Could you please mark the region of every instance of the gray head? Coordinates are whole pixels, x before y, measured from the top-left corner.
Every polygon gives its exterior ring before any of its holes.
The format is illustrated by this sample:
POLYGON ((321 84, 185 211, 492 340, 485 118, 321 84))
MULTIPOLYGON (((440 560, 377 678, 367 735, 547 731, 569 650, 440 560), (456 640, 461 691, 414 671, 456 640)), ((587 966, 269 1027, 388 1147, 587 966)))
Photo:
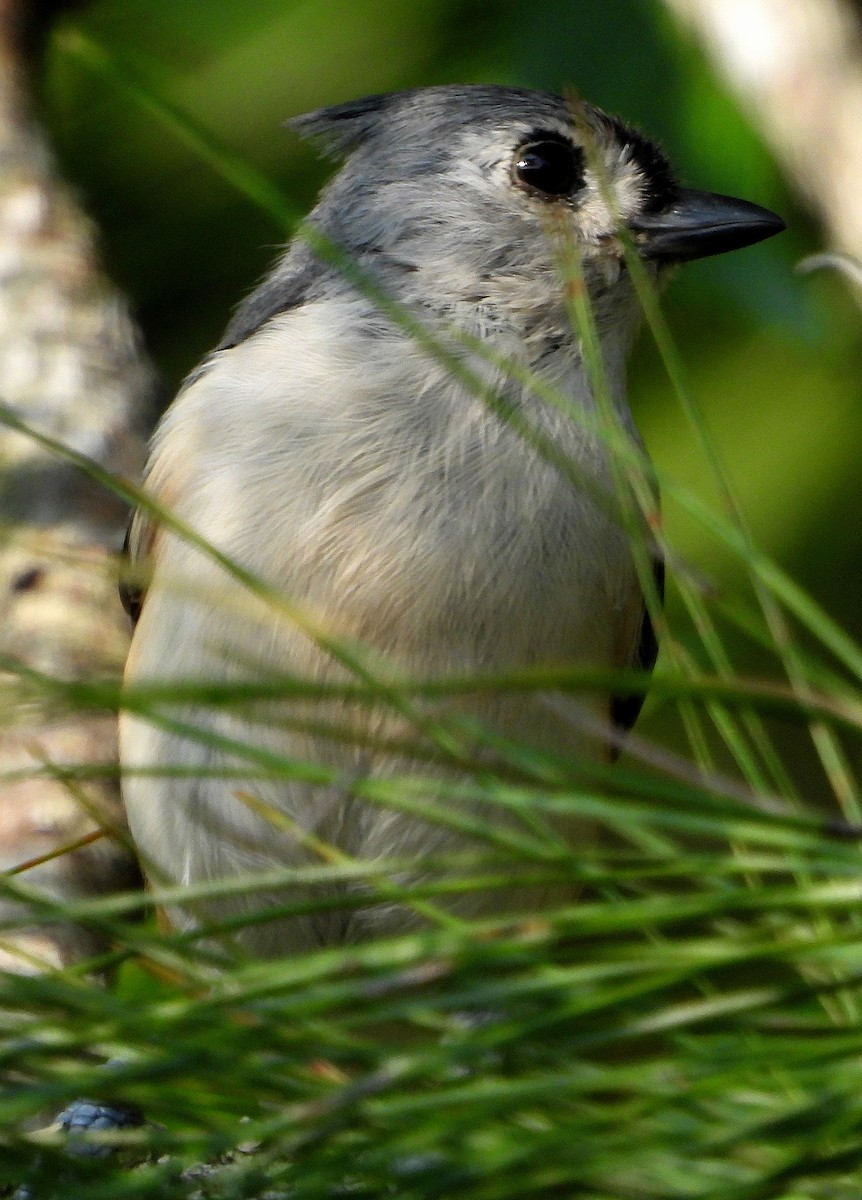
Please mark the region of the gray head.
MULTIPOLYGON (((371 97, 320 110, 292 121, 293 127, 345 162, 319 199, 310 219, 403 302, 448 317, 460 317, 479 304, 528 316, 560 293, 558 257, 548 233, 562 228, 579 246, 585 276, 602 325, 634 326, 634 309, 618 233, 621 220, 629 227, 645 260, 657 274, 665 265, 750 244, 784 228, 779 218, 755 205, 679 188, 667 159, 655 144, 616 118, 587 104, 532 90, 478 85, 434 87, 371 97)), ((272 275, 238 312, 221 346, 233 345, 278 312, 321 293, 338 269, 319 262, 304 243, 296 242, 272 275)))

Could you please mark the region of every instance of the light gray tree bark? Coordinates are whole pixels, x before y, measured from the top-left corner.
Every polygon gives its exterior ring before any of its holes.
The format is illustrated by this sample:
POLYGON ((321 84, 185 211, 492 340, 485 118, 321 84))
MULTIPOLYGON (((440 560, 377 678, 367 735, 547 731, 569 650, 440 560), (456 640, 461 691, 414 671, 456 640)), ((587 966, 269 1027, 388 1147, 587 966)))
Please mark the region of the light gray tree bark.
MULTIPOLYGON (((119 499, 33 440, 0 424, 0 870, 12 868, 121 823, 117 775, 70 784, 60 779, 63 767, 116 763, 116 721, 109 715, 63 711, 21 673, 31 669, 56 679, 118 677, 130 635, 116 592, 116 554, 121 545, 127 512, 119 499)), ((151 407, 153 376, 126 304, 99 267, 93 228, 61 178, 31 109, 26 46, 40 7, 25 0, 0 0, 0 400, 25 422, 120 475, 136 477, 143 458, 143 433, 151 407)), ((14 876, 61 899, 117 887, 133 878, 128 851, 114 837, 98 837, 89 845, 14 876)), ((43 929, 35 926, 0 935, 0 967, 32 971, 94 951, 96 943, 85 931, 64 925, 43 929)), ((0 918, 22 911, 0 890, 0 918)))
POLYGON ((664 0, 686 28, 703 43, 721 75, 761 129, 786 173, 823 223, 826 246, 862 261, 862 32, 857 10, 846 0, 664 0))

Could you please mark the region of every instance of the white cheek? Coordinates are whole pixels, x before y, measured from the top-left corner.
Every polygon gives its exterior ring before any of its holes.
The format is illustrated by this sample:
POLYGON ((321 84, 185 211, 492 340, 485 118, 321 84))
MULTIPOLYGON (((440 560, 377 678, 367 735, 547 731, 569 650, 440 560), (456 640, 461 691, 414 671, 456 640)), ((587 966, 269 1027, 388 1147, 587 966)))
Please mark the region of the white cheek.
POLYGON ((616 163, 608 166, 607 177, 599 184, 594 177, 587 176, 590 195, 580 205, 579 223, 587 239, 599 240, 615 231, 621 221, 626 221, 641 209, 643 182, 638 170, 632 163, 616 163), (612 193, 612 199, 607 195, 609 188, 612 193))

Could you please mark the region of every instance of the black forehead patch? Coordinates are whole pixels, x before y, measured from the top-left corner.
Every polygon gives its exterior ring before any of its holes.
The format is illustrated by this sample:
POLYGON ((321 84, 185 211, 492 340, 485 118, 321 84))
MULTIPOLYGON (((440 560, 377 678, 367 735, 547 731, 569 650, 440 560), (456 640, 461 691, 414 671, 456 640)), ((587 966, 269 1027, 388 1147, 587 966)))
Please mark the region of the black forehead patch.
POLYGON ((656 212, 668 206, 677 196, 679 187, 669 161, 658 145, 639 131, 628 125, 619 118, 611 116, 608 120, 618 141, 626 148, 630 160, 638 166, 643 176, 645 185, 644 206, 645 212, 656 212))

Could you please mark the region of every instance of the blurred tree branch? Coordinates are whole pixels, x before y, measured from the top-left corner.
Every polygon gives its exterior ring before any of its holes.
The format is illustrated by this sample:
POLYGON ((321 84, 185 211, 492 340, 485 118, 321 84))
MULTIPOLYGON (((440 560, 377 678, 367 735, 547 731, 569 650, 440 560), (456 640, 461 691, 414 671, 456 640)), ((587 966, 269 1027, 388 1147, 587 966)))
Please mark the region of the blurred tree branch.
POLYGON ((702 41, 725 80, 752 114, 791 179, 822 221, 830 246, 862 260, 862 68, 862 30, 856 9, 844 0, 665 0, 666 4, 702 41))
MULTIPOLYGON (((18 679, 16 664, 65 678, 118 675, 127 649, 128 631, 117 599, 115 558, 127 516, 118 499, 17 432, 0 428, 0 655, 3 704, 0 733, 0 868, 8 869, 120 822, 119 790, 115 776, 70 785, 61 778, 64 766, 116 762, 116 731, 113 717, 53 711, 18 679)), ((60 4, 0 0, 0 396, 22 419, 118 473, 137 475, 143 455, 143 432, 151 405, 154 378, 124 301, 105 278, 98 263, 93 229, 58 174, 43 134, 32 115, 30 73, 41 27, 60 4)), ((61 898, 115 887, 132 876, 128 854, 114 839, 103 838, 24 873, 21 880, 61 898)), ((31 930, 0 944, 0 965, 26 969, 38 960, 56 964, 96 949, 83 930, 31 930)), ((0 895, 0 917, 14 912, 14 904, 0 895)))

